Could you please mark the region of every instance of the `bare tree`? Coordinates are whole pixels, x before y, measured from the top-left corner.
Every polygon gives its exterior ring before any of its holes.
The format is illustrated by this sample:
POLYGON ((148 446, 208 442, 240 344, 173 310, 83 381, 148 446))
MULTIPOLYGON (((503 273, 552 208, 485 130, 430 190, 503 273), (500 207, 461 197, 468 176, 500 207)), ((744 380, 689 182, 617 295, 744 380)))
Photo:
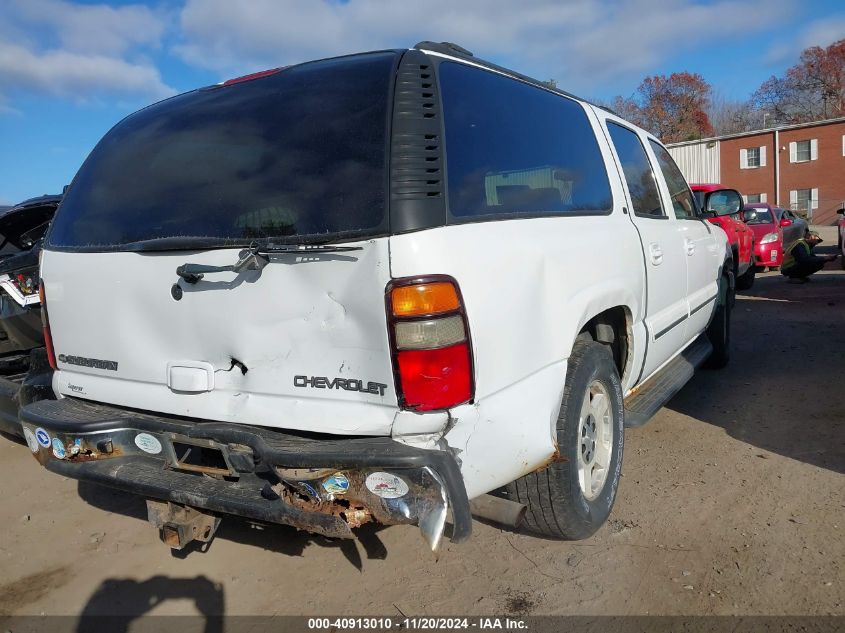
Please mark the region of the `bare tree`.
POLYGON ((762 84, 752 96, 752 102, 757 109, 770 113, 776 123, 798 123, 845 115, 845 38, 825 48, 816 46, 805 49, 801 54, 799 63, 788 69, 783 77, 772 76, 762 84))
POLYGON ((729 99, 720 93, 715 93, 711 98, 707 113, 713 128, 714 134, 718 136, 744 132, 756 129, 762 129, 774 123, 774 121, 768 121, 767 113, 756 110, 750 101, 741 101, 729 99))

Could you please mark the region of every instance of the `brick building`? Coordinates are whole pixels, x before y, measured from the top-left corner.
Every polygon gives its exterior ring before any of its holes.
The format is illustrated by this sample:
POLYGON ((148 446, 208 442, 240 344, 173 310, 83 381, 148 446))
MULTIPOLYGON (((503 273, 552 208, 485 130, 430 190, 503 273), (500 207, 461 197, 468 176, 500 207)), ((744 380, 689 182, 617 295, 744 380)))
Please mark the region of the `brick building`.
POLYGON ((833 224, 838 218, 836 210, 845 206, 845 117, 810 123, 784 126, 765 130, 755 131, 669 145, 669 150, 690 182, 715 182, 739 190, 748 202, 767 202, 803 213, 815 224, 833 224))

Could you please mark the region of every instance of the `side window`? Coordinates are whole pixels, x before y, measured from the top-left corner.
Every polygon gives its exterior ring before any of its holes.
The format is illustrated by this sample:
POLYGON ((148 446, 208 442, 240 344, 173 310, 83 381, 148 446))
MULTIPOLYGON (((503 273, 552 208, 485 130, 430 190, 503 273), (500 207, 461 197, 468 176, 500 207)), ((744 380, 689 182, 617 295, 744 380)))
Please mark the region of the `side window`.
POLYGON ((608 131, 621 163, 631 198, 634 214, 643 217, 666 218, 652 168, 644 148, 638 136, 634 131, 612 122, 608 121, 608 131))
POLYGON ((698 214, 693 196, 685 179, 669 153, 662 145, 650 140, 651 146, 655 154, 669 190, 675 217, 679 219, 698 219, 698 214))
POLYGON ((444 115, 449 212, 458 221, 485 217, 529 215, 606 214, 612 210, 612 197, 605 165, 595 136, 584 109, 578 102, 525 83, 491 72, 452 62, 442 62, 439 73, 444 115))

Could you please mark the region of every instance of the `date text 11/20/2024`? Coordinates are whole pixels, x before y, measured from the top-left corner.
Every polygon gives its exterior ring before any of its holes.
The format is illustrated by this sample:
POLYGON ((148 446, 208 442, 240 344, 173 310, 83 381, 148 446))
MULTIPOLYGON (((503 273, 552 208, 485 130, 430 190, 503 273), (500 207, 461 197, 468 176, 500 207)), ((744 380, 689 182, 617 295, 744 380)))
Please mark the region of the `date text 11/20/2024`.
POLYGON ((308 630, 387 630, 393 628, 411 630, 469 630, 473 629, 486 630, 524 630, 528 628, 527 622, 518 618, 481 617, 473 618, 460 618, 434 617, 374 618, 359 617, 355 618, 308 618, 308 630))

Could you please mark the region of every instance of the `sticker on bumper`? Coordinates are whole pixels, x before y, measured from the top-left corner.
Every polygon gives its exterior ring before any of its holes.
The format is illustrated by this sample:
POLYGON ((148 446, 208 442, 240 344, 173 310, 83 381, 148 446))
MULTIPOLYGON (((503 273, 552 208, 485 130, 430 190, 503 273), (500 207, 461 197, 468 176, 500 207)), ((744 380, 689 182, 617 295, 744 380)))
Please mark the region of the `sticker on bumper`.
POLYGON ((150 454, 159 454, 162 450, 162 446, 159 440, 154 436, 147 433, 140 433, 135 436, 134 442, 139 449, 150 454))
POLYGON ((346 493, 349 487, 349 479, 342 473, 338 472, 326 479, 321 486, 330 494, 342 494, 346 493))
POLYGON ((37 453, 39 450, 39 444, 35 436, 31 430, 27 428, 24 428, 24 436, 27 444, 32 453, 37 453))
POLYGON ((50 435, 42 428, 37 428, 35 432, 35 436, 39 444, 45 448, 49 448, 51 443, 50 435))
POLYGON ((367 488, 375 495, 386 499, 393 499, 403 497, 409 490, 407 483, 399 477, 387 472, 374 472, 368 476, 365 483, 367 488))
POLYGON ((65 459, 66 453, 65 446, 59 438, 53 438, 52 443, 52 451, 54 456, 59 459, 65 459))

